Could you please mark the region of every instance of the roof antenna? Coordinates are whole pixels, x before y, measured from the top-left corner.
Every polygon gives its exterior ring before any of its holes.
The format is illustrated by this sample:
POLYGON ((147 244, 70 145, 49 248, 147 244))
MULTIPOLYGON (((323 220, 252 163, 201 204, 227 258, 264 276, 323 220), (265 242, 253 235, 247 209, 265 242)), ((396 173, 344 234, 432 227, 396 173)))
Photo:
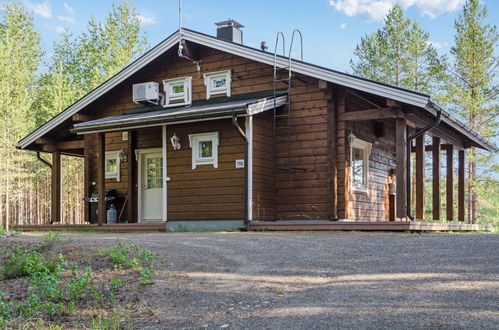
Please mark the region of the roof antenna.
POLYGON ((183 36, 182 15, 182 0, 179 0, 179 13, 178 11, 179 19, 179 37, 178 56, 180 57, 188 60, 193 62, 196 66, 196 69, 199 73, 201 69, 200 66, 200 61, 193 58, 184 54, 183 55, 184 43, 183 36))

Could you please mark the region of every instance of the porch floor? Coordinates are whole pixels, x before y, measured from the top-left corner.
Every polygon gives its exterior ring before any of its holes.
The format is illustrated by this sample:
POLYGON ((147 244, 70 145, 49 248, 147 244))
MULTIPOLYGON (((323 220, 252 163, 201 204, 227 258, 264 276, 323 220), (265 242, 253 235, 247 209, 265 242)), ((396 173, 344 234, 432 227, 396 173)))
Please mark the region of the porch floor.
POLYGON ((408 230, 415 231, 492 231, 493 227, 489 225, 468 224, 454 223, 437 223, 406 221, 329 221, 327 220, 317 221, 310 220, 300 221, 280 220, 278 221, 255 221, 250 224, 250 230, 287 231, 350 231, 354 230, 367 231, 404 231, 408 230))
POLYGON ((29 225, 13 226, 13 230, 30 231, 40 231, 63 230, 79 230, 83 231, 87 230, 92 231, 119 232, 145 232, 162 231, 166 231, 166 227, 164 222, 157 223, 130 223, 126 224, 122 223, 116 224, 103 224, 101 227, 97 224, 58 224, 36 225, 29 225))

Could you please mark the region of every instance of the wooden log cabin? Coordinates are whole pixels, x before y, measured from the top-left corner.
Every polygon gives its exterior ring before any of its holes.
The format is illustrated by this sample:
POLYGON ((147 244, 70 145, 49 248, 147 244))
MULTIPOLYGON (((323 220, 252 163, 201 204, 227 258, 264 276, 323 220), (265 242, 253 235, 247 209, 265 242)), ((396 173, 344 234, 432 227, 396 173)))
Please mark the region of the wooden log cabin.
POLYGON ((84 157, 84 189, 87 196, 95 196, 98 203, 86 203, 85 218, 100 225, 106 224, 106 191, 114 190, 119 198, 114 202, 120 214, 119 223, 158 223, 168 229, 226 229, 241 228, 260 221, 356 221, 380 223, 421 219, 425 216, 425 194, 432 194, 433 219, 443 219, 441 207, 441 154, 446 160, 446 202, 445 219, 465 221, 465 149, 473 147, 492 150, 494 146, 432 102, 430 96, 346 74, 270 52, 242 45, 241 25, 234 21, 220 22, 216 37, 186 29, 177 31, 141 57, 19 142, 19 149, 52 153, 52 223, 61 221, 61 155, 84 157), (432 154, 432 191, 425 191, 425 156, 432 154), (454 158, 457 158, 457 182, 452 181, 455 175, 454 158), (409 177, 415 167, 415 181, 409 177), (411 154, 415 155, 415 162, 411 165, 411 154))

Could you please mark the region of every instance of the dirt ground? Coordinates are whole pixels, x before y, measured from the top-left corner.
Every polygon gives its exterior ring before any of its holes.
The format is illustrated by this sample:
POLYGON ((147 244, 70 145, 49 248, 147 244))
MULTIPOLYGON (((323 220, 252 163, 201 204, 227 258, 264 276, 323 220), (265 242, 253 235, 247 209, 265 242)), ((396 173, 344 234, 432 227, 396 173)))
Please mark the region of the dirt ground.
MULTIPOLYGON (((136 328, 155 329, 330 329, 336 328, 399 329, 409 328, 497 329, 499 324, 499 234, 431 234, 346 232, 341 233, 178 233, 122 234, 94 233, 63 234, 60 244, 91 254, 102 248, 113 245, 117 237, 150 249, 159 254, 159 269, 152 285, 144 286, 140 293, 138 305, 148 306, 149 315, 134 321, 136 328)), ((27 234, 20 236, 0 239, 2 249, 17 243, 27 244, 42 241, 39 234, 27 234)))

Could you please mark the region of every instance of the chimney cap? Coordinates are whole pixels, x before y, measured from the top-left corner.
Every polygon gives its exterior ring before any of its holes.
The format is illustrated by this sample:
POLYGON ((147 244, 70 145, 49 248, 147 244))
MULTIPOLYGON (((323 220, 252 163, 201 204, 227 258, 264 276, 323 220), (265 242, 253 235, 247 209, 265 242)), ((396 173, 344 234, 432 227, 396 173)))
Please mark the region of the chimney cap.
POLYGON ((217 25, 219 29, 220 28, 232 26, 239 29, 239 28, 243 28, 244 26, 238 22, 232 19, 228 19, 228 20, 216 23, 214 24, 217 25))

